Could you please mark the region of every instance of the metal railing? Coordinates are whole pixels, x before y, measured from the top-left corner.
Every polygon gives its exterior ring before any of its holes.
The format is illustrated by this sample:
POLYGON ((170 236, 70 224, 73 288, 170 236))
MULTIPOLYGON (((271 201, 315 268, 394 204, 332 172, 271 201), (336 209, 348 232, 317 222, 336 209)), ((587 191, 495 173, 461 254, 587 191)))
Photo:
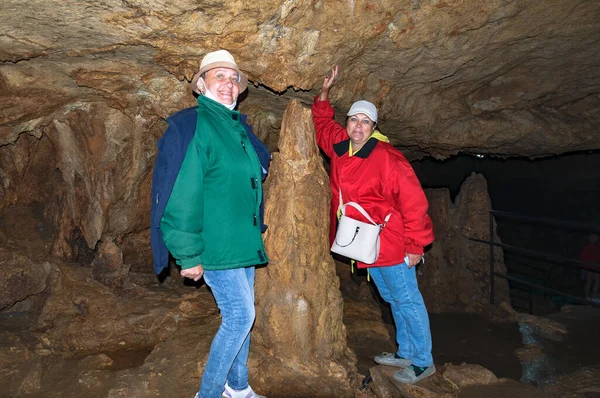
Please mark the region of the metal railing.
MULTIPOLYGON (((489 286, 490 304, 494 304, 494 297, 495 293, 494 282, 495 277, 499 277, 524 286, 530 289, 538 289, 570 300, 574 302, 578 302, 600 307, 598 303, 583 297, 576 296, 550 287, 507 275, 502 274, 495 272, 495 260, 494 251, 495 247, 500 247, 505 252, 511 252, 557 264, 558 266, 576 269, 580 270, 584 269, 589 272, 600 273, 600 269, 597 264, 590 263, 570 258, 549 253, 496 242, 494 241, 495 217, 500 218, 508 218, 519 221, 523 221, 528 224, 539 224, 545 226, 551 226, 583 232, 600 234, 600 226, 561 220, 538 217, 527 216, 506 212, 494 210, 490 210, 489 215, 489 241, 473 238, 469 239, 473 241, 488 244, 490 249, 489 255, 490 261, 490 282, 489 286)), ((531 301, 531 293, 529 296, 531 301)))

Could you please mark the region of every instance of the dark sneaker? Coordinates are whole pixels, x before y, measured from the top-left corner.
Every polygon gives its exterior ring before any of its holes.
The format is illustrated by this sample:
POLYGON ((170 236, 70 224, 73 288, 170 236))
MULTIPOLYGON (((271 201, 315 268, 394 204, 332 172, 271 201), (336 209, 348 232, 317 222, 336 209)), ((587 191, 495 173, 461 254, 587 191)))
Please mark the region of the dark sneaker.
POLYGON ((378 355, 373 359, 377 363, 383 365, 405 368, 411 365, 411 360, 409 359, 403 358, 395 354, 385 352, 380 355, 378 355))
POLYGON ((435 373, 436 370, 434 365, 427 367, 420 367, 412 365, 394 373, 393 378, 397 381, 407 384, 413 384, 435 373))

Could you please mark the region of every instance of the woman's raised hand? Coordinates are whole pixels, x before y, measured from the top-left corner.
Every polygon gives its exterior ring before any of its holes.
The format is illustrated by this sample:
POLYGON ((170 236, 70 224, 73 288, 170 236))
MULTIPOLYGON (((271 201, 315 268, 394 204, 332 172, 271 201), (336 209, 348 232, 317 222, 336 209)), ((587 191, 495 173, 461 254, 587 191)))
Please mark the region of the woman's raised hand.
POLYGON ((329 91, 330 89, 333 85, 337 77, 339 72, 339 68, 336 64, 332 69, 330 74, 326 76, 324 80, 319 98, 319 100, 323 101, 328 99, 329 91))

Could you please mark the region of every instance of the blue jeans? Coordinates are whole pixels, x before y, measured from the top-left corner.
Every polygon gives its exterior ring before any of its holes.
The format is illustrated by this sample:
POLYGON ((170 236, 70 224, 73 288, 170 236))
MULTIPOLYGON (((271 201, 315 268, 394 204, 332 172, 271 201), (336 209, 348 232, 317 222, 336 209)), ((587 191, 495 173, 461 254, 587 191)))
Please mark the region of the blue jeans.
POLYGON ((382 298, 390 304, 396 328, 396 340, 398 344, 397 354, 403 358, 410 359, 415 366, 427 367, 433 365, 433 359, 431 354, 432 344, 428 314, 421 294, 418 287, 416 276, 416 266, 409 269, 405 262, 392 266, 368 268, 370 275, 374 281, 382 298))
POLYGON ((254 295, 254 285, 255 267, 248 267, 236 269, 211 271, 205 269, 204 276, 205 282, 211 289, 221 313, 222 321, 219 329, 213 340, 201 384, 199 394, 200 398, 221 398, 226 381, 234 389, 245 389, 248 385, 248 373, 247 362, 249 353, 250 337, 250 331, 255 318, 254 295))

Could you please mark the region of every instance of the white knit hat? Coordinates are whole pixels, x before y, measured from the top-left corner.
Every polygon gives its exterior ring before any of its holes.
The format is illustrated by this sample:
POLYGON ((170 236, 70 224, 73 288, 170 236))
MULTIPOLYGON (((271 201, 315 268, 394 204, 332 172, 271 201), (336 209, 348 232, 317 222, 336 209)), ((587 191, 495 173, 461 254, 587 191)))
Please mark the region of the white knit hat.
POLYGON ((240 92, 241 93, 247 89, 248 80, 244 73, 240 70, 231 54, 226 50, 219 50, 207 53, 203 58, 201 62, 199 71, 194 76, 191 83, 192 89, 196 93, 200 94, 200 93, 197 87, 197 82, 202 74, 212 69, 222 67, 233 69, 238 73, 240 92))
POLYGON ((351 107, 346 116, 352 116, 361 113, 365 114, 375 123, 377 123, 378 114, 375 106, 371 102, 364 100, 359 100, 361 101, 354 102, 351 107))

